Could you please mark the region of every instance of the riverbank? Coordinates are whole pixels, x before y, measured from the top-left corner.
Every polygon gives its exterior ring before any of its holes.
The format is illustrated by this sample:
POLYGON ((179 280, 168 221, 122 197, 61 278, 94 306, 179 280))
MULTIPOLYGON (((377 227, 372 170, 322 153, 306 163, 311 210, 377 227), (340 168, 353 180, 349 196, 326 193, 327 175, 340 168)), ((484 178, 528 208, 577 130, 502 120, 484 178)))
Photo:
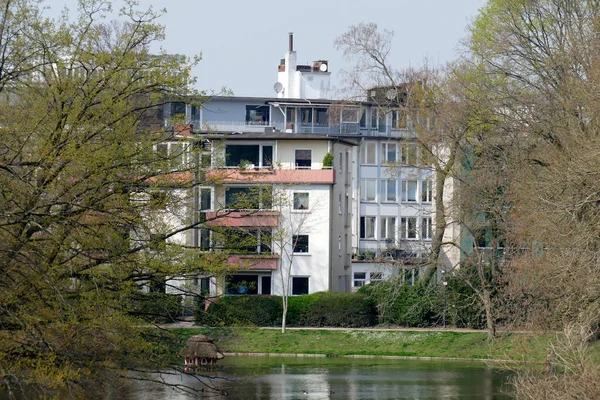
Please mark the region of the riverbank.
MULTIPOLYGON (((263 354, 287 354, 320 355, 332 357, 353 356, 377 356, 411 358, 431 358, 481 360, 499 360, 532 363, 544 362, 551 341, 557 338, 557 334, 503 333, 493 344, 487 341, 485 332, 469 331, 374 329, 290 329, 285 335, 276 329, 248 328, 175 328, 171 330, 183 339, 196 334, 204 334, 212 337, 221 350, 226 353, 246 354, 250 353, 263 354)), ((598 345, 593 347, 596 356, 600 353, 598 345)))

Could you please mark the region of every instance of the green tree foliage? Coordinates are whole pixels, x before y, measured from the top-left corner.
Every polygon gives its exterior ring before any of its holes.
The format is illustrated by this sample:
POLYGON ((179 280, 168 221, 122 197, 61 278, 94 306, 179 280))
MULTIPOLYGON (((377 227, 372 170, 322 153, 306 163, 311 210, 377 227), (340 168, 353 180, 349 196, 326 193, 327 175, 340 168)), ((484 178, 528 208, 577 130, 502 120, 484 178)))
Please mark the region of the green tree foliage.
POLYGON ((174 161, 180 154, 166 156, 153 149, 170 135, 156 129, 162 125, 160 113, 163 102, 189 93, 191 61, 175 56, 150 54, 148 46, 164 37, 164 28, 155 22, 159 15, 151 11, 136 11, 134 2, 127 1, 119 16, 124 22, 107 22, 103 19, 111 9, 108 1, 82 0, 77 20, 44 18, 41 3, 31 0, 1 0, 0 9, 0 229, 0 379, 6 387, 24 381, 52 389, 67 389, 75 396, 80 382, 103 378, 130 368, 161 367, 153 345, 146 341, 140 321, 132 317, 141 282, 186 273, 185 266, 199 268, 214 265, 218 260, 202 260, 167 241, 186 227, 165 222, 160 212, 183 210, 181 193, 170 189, 155 197, 145 194, 174 185, 185 186, 189 165, 174 161), (166 178, 158 175, 168 170, 175 172, 166 178))

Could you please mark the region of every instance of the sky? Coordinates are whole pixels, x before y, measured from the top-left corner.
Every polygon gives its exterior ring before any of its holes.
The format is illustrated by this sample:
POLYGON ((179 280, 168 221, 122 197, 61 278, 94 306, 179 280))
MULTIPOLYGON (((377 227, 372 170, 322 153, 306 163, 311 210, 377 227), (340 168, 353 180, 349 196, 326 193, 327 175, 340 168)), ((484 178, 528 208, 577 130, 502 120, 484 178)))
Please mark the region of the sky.
MULTIPOLYGON (((188 55, 202 54, 202 61, 192 72, 198 78, 197 88, 218 93, 224 86, 238 96, 276 96, 273 86, 277 79, 277 67, 288 48, 288 32, 294 32, 294 46, 299 64, 310 64, 316 60, 328 60, 333 89, 342 88, 339 71, 351 65, 344 59, 341 51, 335 49, 333 41, 351 26, 364 22, 375 22, 379 28, 395 31, 390 61, 394 69, 422 65, 426 58, 430 64, 441 65, 455 58, 460 53, 459 41, 467 36, 467 27, 487 0, 325 0, 315 1, 255 0, 138 0, 141 8, 167 9, 167 13, 158 20, 166 27, 166 40, 159 45, 167 52, 188 55)), ((72 10, 76 9, 77 0, 56 1, 48 0, 53 12, 65 5, 72 10)))

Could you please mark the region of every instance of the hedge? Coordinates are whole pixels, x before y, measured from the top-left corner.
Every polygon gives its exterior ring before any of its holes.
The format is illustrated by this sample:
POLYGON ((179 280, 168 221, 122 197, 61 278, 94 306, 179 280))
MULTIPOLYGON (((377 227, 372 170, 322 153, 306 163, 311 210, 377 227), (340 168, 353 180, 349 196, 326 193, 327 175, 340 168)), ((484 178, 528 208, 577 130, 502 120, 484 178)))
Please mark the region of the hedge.
MULTIPOLYGON (((377 313, 373 302, 365 295, 361 293, 340 293, 321 292, 313 294, 298 296, 289 296, 288 301, 287 326, 324 327, 359 327, 374 326, 377 322, 377 313)), ((282 310, 282 300, 280 296, 260 296, 242 295, 240 296, 225 296, 212 303, 206 312, 202 307, 198 307, 196 315, 197 323, 215 326, 281 326, 282 310)))
POLYGON ((132 300, 130 313, 135 316, 140 318, 148 322, 156 322, 160 323, 176 321, 181 313, 181 307, 182 299, 180 295, 155 292, 146 293, 140 292, 135 294, 132 300))

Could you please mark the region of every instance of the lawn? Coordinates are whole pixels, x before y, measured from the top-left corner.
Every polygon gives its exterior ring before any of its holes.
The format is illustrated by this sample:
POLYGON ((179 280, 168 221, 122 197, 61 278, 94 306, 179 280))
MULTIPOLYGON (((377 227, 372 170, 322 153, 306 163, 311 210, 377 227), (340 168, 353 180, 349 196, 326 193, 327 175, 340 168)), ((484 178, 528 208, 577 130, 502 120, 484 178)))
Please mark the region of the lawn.
POLYGON ((204 334, 212 337, 222 352, 316 354, 324 354, 332 356, 359 355, 429 357, 477 359, 490 359, 541 362, 545 359, 549 342, 556 335, 505 334, 493 343, 489 343, 484 332, 476 332, 406 331, 363 330, 289 330, 285 335, 275 329, 245 328, 196 328, 176 329, 172 331, 183 339, 196 334, 204 334))

